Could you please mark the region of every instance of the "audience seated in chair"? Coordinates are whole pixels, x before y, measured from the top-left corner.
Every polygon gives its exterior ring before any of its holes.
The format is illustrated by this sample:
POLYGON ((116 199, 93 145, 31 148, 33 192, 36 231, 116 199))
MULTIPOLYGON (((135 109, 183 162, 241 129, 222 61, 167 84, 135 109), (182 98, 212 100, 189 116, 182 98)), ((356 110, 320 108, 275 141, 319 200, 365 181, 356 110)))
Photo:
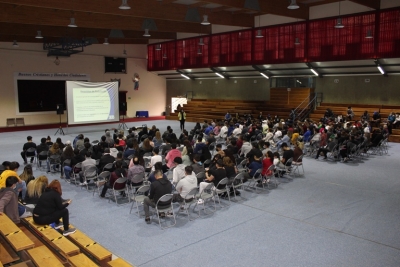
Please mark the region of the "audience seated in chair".
POLYGON ((27 160, 26 156, 31 157, 30 162, 31 163, 33 163, 35 155, 36 155, 35 152, 31 152, 29 153, 25 156, 26 153, 29 148, 34 148, 35 150, 37 146, 36 145, 32 140, 32 136, 28 136, 27 139, 27 144, 26 142, 23 146, 23 151, 21 153, 21 157, 23 158, 24 162, 24 164, 27 164, 27 160))

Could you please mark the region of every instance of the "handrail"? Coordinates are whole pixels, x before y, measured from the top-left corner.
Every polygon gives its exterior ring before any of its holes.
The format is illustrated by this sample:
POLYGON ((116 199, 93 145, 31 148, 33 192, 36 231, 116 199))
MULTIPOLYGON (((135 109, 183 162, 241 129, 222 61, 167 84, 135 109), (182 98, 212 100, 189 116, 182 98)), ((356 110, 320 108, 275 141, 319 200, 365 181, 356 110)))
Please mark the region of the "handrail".
POLYGON ((297 110, 301 108, 301 106, 305 101, 309 101, 310 97, 312 93, 310 93, 300 104, 296 107, 294 111, 295 111, 295 114, 297 114, 297 110))
POLYGON ((314 111, 318 104, 322 102, 322 93, 316 93, 315 95, 310 101, 307 105, 306 107, 305 107, 298 113, 297 118, 301 121, 308 117, 311 112, 314 111))

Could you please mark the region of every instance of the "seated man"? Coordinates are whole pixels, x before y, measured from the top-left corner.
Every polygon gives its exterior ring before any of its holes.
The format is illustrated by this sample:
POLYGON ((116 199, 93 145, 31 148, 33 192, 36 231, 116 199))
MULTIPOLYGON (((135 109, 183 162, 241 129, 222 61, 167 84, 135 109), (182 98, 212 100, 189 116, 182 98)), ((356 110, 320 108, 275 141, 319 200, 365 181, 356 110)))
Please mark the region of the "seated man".
MULTIPOLYGON (((109 181, 104 184, 100 197, 104 198, 108 188, 113 188, 114 184, 117 179, 122 177, 126 177, 126 169, 122 168, 122 162, 124 161, 116 161, 115 166, 116 164, 116 168, 114 172, 112 172, 110 177, 109 181)), ((121 184, 117 184, 115 189, 120 189, 124 188, 124 185, 121 184)))
MULTIPOLYGON (((24 162, 24 164, 27 164, 27 159, 25 155, 27 150, 30 148, 35 148, 36 150, 36 145, 32 140, 32 136, 28 136, 27 139, 27 144, 26 142, 23 146, 23 151, 21 153, 21 157, 23 158, 24 162)), ((34 153, 36 152, 32 152, 27 154, 28 158, 29 156, 31 157, 30 162, 31 163, 33 163, 34 158, 36 154, 34 153)))
POLYGON ((349 106, 347 110, 347 119, 349 120, 353 120, 354 114, 354 113, 351 107, 349 106))
MULTIPOLYGON (((150 184, 150 192, 148 196, 144 198, 143 205, 144 210, 145 214, 145 222, 150 225, 149 208, 150 206, 154 208, 155 207, 157 202, 163 195, 167 194, 171 194, 172 190, 172 185, 168 180, 163 178, 163 174, 161 170, 156 170, 154 174, 156 180, 150 184)), ((160 206, 167 205, 171 204, 169 203, 159 203, 160 206)))
POLYGON ((287 161, 291 158, 293 158, 294 154, 293 150, 286 144, 288 143, 283 143, 282 146, 283 152, 284 150, 283 155, 281 161, 284 165, 291 166, 291 163, 288 163, 287 165, 287 161))
POLYGON ((200 172, 205 172, 204 166, 203 165, 201 161, 201 155, 199 154, 195 154, 193 158, 193 164, 191 166, 194 173, 197 174, 200 172))
MULTIPOLYGON (((115 159, 110 153, 110 148, 106 148, 105 147, 104 152, 103 156, 100 159, 98 167, 100 173, 101 172, 102 172, 105 166, 110 163, 114 163, 115 159)), ((106 171, 110 171, 111 173, 113 170, 113 168, 109 169, 106 169, 106 171)))
MULTIPOLYGON (((222 179, 227 177, 226 171, 223 164, 223 160, 219 158, 216 163, 216 168, 213 168, 213 169, 206 172, 206 177, 205 182, 201 182, 199 186, 199 193, 201 194, 205 188, 206 188, 209 183, 213 183, 215 188, 222 179)), ((200 204, 204 203, 204 200, 200 198, 198 202, 200 204)))
POLYGON ((31 212, 26 211, 26 208, 18 203, 17 195, 15 193, 15 187, 18 182, 18 178, 14 176, 11 176, 6 179, 5 183, 5 187, 0 188, 0 217, 4 213, 15 223, 19 223, 21 218, 32 216, 31 212))
POLYGON ((381 116, 379 112, 377 111, 376 110, 373 114, 371 124, 371 126, 375 127, 379 127, 380 125, 381 120, 381 116))
POLYGON ((225 120, 229 122, 230 122, 231 118, 232 118, 229 112, 227 112, 225 116, 225 120))
POLYGON ((177 157, 174 159, 174 163, 176 166, 173 170, 173 184, 175 185, 179 183, 179 181, 185 177, 185 166, 187 165, 182 164, 182 159, 181 157, 177 157))
POLYGON ((39 158, 39 160, 45 160, 47 159, 47 155, 39 155, 40 153, 44 151, 47 152, 49 149, 49 147, 46 143, 46 138, 41 138, 41 142, 36 148, 37 153, 39 158))
POLYGON ((200 153, 205 146, 205 143, 201 141, 203 141, 201 136, 200 135, 197 139, 197 142, 194 148, 194 154, 202 154, 200 153))
MULTIPOLYGON (((74 156, 71 160, 71 166, 65 165, 64 168, 65 177, 67 182, 70 182, 71 172, 72 168, 77 164, 82 162, 85 160, 84 156, 80 155, 79 150, 80 149, 76 149, 78 148, 74 149, 74 156)), ((77 171, 76 173, 78 173, 77 171)))
MULTIPOLYGON (((88 168, 95 167, 96 169, 96 173, 97 171, 96 162, 95 160, 91 158, 91 154, 88 150, 88 152, 86 152, 85 159, 82 163, 82 171, 79 172, 80 180, 80 186, 88 185, 87 184, 86 180, 85 183, 83 180, 85 172, 86 171, 90 169, 88 168)), ((94 177, 95 173, 88 173, 86 174, 90 176, 89 177, 93 175, 94 177)))
POLYGON ((333 140, 329 142, 327 146, 323 147, 320 147, 315 158, 316 159, 318 159, 319 156, 322 152, 324 155, 324 159, 327 159, 327 153, 330 152, 334 152, 333 150, 337 144, 337 140, 335 139, 333 139, 333 140))
POLYGON ((184 171, 185 175, 177 184, 176 186, 176 190, 179 194, 174 194, 173 198, 173 202, 177 202, 181 203, 183 202, 185 197, 189 192, 195 188, 197 188, 197 179, 194 173, 193 172, 193 168, 190 166, 186 166, 184 171))
POLYGON ((133 165, 128 169, 127 183, 133 186, 139 186, 143 184, 143 179, 139 179, 136 177, 135 176, 141 173, 144 173, 145 171, 144 167, 141 165, 140 164, 139 158, 136 156, 132 159, 133 165))
POLYGON ((285 144, 290 143, 290 138, 286 133, 281 140, 276 143, 278 152, 279 150, 281 147, 281 146, 283 147, 284 142, 285 144))

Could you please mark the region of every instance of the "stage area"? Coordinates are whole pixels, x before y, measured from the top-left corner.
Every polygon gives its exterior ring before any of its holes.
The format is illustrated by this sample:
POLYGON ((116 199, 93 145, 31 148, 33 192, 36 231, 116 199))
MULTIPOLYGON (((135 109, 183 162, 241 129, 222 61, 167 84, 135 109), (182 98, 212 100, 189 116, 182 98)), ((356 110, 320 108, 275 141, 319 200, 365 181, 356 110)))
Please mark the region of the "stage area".
MULTIPOLYGON (((305 176, 286 183, 279 184, 279 188, 258 194, 246 191, 241 194, 246 199, 218 211, 207 218, 199 218, 190 222, 184 217, 178 217, 176 226, 162 231, 157 224, 147 225, 143 219, 129 213, 130 205, 118 206, 80 188, 62 181, 63 197, 72 199, 70 221, 81 230, 117 255, 125 259, 134 265, 143 267, 212 266, 228 267, 237 266, 317 266, 400 266, 400 181, 399 176, 400 144, 389 143, 389 153, 382 156, 374 155, 360 162, 348 164, 304 158, 305 176)), ((55 140, 58 136, 54 136, 55 129, 36 130, 2 133, 0 141, 1 152, 0 157, 1 162, 5 160, 23 162, 20 153, 27 135, 33 136, 34 142, 39 143, 41 137, 51 136, 55 140)), ((77 134, 82 133, 91 140, 100 139, 105 129, 118 127, 118 122, 114 124, 70 127, 65 136, 61 136, 63 142, 74 139, 77 134)), ((163 133, 169 124, 179 134, 179 121, 153 120, 153 121, 127 122, 128 127, 146 125, 150 127, 155 124, 163 133)), ((59 174, 48 174, 49 179, 59 179, 59 174)), ((186 129, 194 128, 194 123, 186 123, 186 129)), ((44 174, 34 168, 35 177, 44 174)))

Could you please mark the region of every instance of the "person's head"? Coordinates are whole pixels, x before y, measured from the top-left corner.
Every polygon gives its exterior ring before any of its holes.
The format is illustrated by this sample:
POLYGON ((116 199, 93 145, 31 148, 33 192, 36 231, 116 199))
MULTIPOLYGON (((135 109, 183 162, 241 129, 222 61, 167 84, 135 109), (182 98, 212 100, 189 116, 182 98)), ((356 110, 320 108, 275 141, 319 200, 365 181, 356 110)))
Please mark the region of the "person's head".
POLYGON ((71 146, 71 142, 72 141, 68 140, 65 142, 65 146, 71 146))
POLYGON ((117 160, 115 164, 117 170, 118 169, 122 168, 122 160, 117 160))
POLYGON ((217 152, 218 151, 222 150, 222 144, 217 144, 216 147, 217 152))
POLYGON ((44 138, 41 138, 41 144, 45 144, 46 142, 46 138, 42 137, 44 138))
POLYGON ((59 136, 56 140, 56 143, 61 144, 62 142, 61 138, 59 136))
POLYGON ((200 135, 197 139, 198 142, 202 142, 202 137, 200 135))
POLYGON ((48 186, 48 178, 45 176, 43 175, 36 178, 36 179, 30 182, 27 186, 27 192, 28 196, 34 197, 35 196, 40 197, 43 192, 44 188, 48 186))
POLYGON ((28 177, 33 175, 33 171, 32 166, 31 164, 27 164, 24 168, 23 174, 21 175, 20 176, 21 180, 22 178, 21 176, 25 175, 29 176, 28 177))
POLYGON ((193 158, 193 161, 196 163, 201 161, 201 155, 199 154, 195 154, 193 158))
POLYGON ((27 136, 27 141, 32 141, 32 136, 27 136))
POLYGON ((84 135, 83 134, 79 134, 78 136, 78 140, 79 139, 83 140, 84 139, 84 135))
POLYGON ((104 150, 104 154, 110 154, 110 148, 105 148, 104 150))
POLYGON ((156 155, 160 154, 159 153, 159 148, 157 147, 156 146, 153 150, 153 154, 156 155))
POLYGON ((134 166, 135 165, 139 165, 140 163, 138 155, 137 157, 136 155, 133 159, 134 166))
POLYGON ((278 152, 274 152, 273 154, 274 158, 280 159, 280 156, 278 152))
POLYGON ((147 137, 143 142, 143 148, 147 149, 151 148, 150 141, 147 137))
POLYGON ((2 164, 6 170, 9 170, 10 168, 9 169, 11 162, 7 161, 4 161, 2 164))
POLYGON ((86 150, 90 149, 91 145, 89 142, 85 142, 84 145, 85 149, 88 149, 86 150))
POLYGON ((267 157, 271 159, 275 158, 274 157, 274 155, 272 151, 268 151, 266 154, 266 158, 267 157))
POLYGON ((223 161, 224 166, 228 166, 230 167, 234 166, 234 165, 231 159, 229 158, 231 157, 225 157, 224 156, 223 161))
POLYGON ((12 188, 14 189, 19 180, 18 179, 17 177, 13 176, 9 176, 6 180, 6 188, 12 188))
POLYGON ((172 143, 171 146, 172 149, 176 149, 177 145, 176 143, 172 143))
POLYGON ((123 159, 123 155, 122 152, 118 152, 117 155, 117 159, 119 160, 123 159))
POLYGON ((77 155, 79 155, 80 152, 78 148, 75 148, 74 150, 74 154, 77 155))
POLYGON ((223 161, 222 159, 218 159, 216 163, 217 168, 222 168, 224 166, 223 161))
POLYGON ((154 164, 154 169, 157 170, 162 170, 162 162, 158 162, 154 164))
POLYGON ((156 139, 159 140, 161 139, 161 135, 160 131, 156 131, 155 136, 156 139))
POLYGON ((175 157, 174 159, 174 163, 178 164, 176 165, 182 164, 182 158, 180 157, 175 157))
POLYGON ((60 182, 56 179, 52 181, 48 186, 48 188, 49 188, 57 192, 61 195, 62 195, 61 185, 60 182))
POLYGON ((193 171, 193 167, 191 166, 186 166, 185 169, 185 174, 187 175, 191 175, 193 171))
POLYGON ((286 142, 282 143, 281 147, 285 150, 286 149, 288 149, 288 146, 286 142))
POLYGON ((159 179, 163 178, 163 174, 162 170, 156 169, 154 173, 154 177, 157 179, 159 179))
POLYGON ((14 161, 12 162, 11 162, 9 166, 9 170, 17 171, 20 166, 20 164, 18 162, 14 161))
POLYGON ((88 150, 85 154, 86 159, 87 158, 90 158, 91 156, 91 152, 89 151, 88 150))
POLYGON ((104 134, 101 138, 102 142, 105 142, 106 140, 106 136, 104 134))

